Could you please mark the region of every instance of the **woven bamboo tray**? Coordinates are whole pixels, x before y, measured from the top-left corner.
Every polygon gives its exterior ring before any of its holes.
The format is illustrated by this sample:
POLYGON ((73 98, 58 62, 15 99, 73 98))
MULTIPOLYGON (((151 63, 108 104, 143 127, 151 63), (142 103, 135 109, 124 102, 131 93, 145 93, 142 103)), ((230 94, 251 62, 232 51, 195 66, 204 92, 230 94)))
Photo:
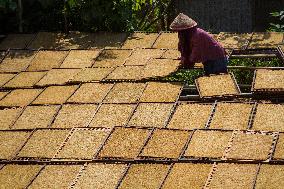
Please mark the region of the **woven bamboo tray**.
POLYGON ((1 87, 15 76, 17 74, 0 74, 0 87, 1 87))
POLYGON ((37 49, 41 48, 46 49, 60 49, 61 44, 60 44, 62 40, 63 40, 66 35, 62 33, 43 32, 42 32, 38 32, 34 40, 28 46, 29 49, 37 49))
POLYGON ((76 75, 71 79, 70 78, 69 83, 75 83, 92 82, 97 82, 101 81, 109 75, 114 69, 115 68, 84 68, 76 75))
POLYGON ((162 32, 157 39, 153 46, 153 48, 164 49, 178 49, 178 41, 179 43, 178 35, 179 34, 175 33, 162 32))
POLYGON ((140 49, 138 48, 134 50, 130 56, 130 57, 127 58, 124 65, 128 65, 141 66, 146 65, 148 61, 152 58, 160 58, 164 52, 164 50, 158 49, 140 49))
POLYGON ((277 142, 275 151, 273 157, 273 159, 279 159, 283 160, 284 158, 284 134, 282 133, 280 133, 279 136, 279 138, 277 142))
POLYGON ((30 71, 37 71, 50 70, 53 68, 59 68, 61 64, 67 55, 68 53, 68 51, 62 51, 46 50, 42 50, 40 51, 39 51, 31 62, 27 70, 30 71))
POLYGON ((93 35, 93 39, 94 39, 93 43, 91 44, 91 48, 120 48, 123 43, 126 39, 128 35, 127 33, 108 32, 107 32, 96 32, 88 35, 93 35))
POLYGON ((0 50, 17 49, 22 49, 26 48, 27 44, 35 37, 35 34, 8 34, 7 37, 6 37, 1 41, 0 46, 0 50))
POLYGON ((119 49, 121 50, 115 49, 117 50, 104 50, 100 53, 99 57, 95 60, 93 67, 113 67, 122 66, 125 62, 125 61, 131 54, 132 50, 124 49, 126 50, 119 49))
POLYGON ((241 49, 245 49, 247 46, 252 36, 252 33, 245 33, 241 34, 233 33, 220 32, 217 39, 222 45, 225 48, 241 49))
POLYGON ((10 91, 0 91, 0 100, 4 98, 9 92, 10 91))
POLYGON ((0 109, 0 118, 1 116, 0 123, 0 129, 5 130, 5 129, 9 129, 17 119, 20 115, 23 109, 21 108, 6 108, 4 109, 0 109))
POLYGON ((107 81, 136 81, 141 79, 141 75, 143 72, 143 66, 120 66, 115 69, 104 79, 107 81))
POLYGON ((156 40, 158 36, 158 34, 156 33, 148 33, 136 32, 134 33, 128 37, 124 44, 123 44, 122 48, 129 49, 133 49, 138 47, 143 48, 151 48, 154 43, 156 40))
POLYGON ((249 48, 265 48, 274 47, 278 45, 283 43, 284 37, 284 36, 283 32, 265 32, 261 33, 253 33, 253 35, 248 47, 249 48))
POLYGON ((168 49, 170 50, 166 50, 166 51, 162 56, 162 58, 171 59, 176 59, 180 58, 181 55, 179 51, 178 50, 168 49))
POLYGON ((100 50, 71 50, 61 65, 60 68, 82 68, 91 67, 94 63, 95 60, 98 56, 100 52, 100 50))
POLYGON ((2 87, 9 88, 30 88, 34 86, 46 73, 47 72, 22 72, 17 75, 11 80, 2 87))
POLYGON ((66 102, 69 97, 73 94, 78 87, 79 86, 51 86, 47 88, 35 99, 32 104, 62 104, 66 102))

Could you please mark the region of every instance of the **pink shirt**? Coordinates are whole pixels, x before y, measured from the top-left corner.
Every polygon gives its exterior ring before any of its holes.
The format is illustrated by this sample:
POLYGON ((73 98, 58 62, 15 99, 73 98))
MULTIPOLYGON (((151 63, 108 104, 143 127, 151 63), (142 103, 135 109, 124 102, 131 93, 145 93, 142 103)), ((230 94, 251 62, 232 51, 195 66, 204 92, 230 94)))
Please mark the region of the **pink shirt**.
POLYGON ((191 42, 191 48, 192 50, 190 55, 187 55, 190 57, 183 57, 187 59, 192 63, 203 62, 209 61, 207 60, 215 60, 219 59, 224 58, 226 57, 226 53, 224 49, 221 44, 216 41, 210 34, 203 30, 199 28, 195 28, 197 29, 192 33, 191 42))

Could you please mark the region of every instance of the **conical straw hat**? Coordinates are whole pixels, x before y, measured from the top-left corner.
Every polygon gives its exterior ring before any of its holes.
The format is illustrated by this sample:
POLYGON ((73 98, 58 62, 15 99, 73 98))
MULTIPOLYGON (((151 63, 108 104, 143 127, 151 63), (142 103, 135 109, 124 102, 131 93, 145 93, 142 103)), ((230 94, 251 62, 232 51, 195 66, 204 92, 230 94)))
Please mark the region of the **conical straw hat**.
POLYGON ((180 13, 174 20, 171 24, 170 27, 170 29, 178 31, 178 30, 182 30, 191 28, 197 25, 197 24, 194 20, 190 18, 186 15, 182 13, 180 13))

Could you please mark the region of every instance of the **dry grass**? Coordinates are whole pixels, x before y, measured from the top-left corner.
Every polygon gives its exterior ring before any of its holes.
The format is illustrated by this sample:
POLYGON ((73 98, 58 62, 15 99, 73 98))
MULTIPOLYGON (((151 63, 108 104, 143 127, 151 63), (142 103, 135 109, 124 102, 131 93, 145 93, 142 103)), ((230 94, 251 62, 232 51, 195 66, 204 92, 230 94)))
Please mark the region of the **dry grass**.
POLYGON ((142 77, 144 78, 159 77, 163 77, 169 75, 174 72, 178 69, 180 65, 180 61, 179 60, 165 59, 151 59, 145 67, 143 71, 142 77))
POLYGON ((67 136, 69 132, 69 130, 38 130, 34 132, 32 136, 21 150, 18 155, 18 157, 24 157, 43 158, 53 158, 59 148, 60 147, 67 136))
POLYGON ((189 137, 190 132, 188 131, 168 130, 163 130, 159 129, 161 130, 155 130, 147 144, 143 150, 141 154, 141 156, 151 157, 166 158, 178 158, 181 153, 184 146, 186 142, 189 137))
POLYGON ((208 131, 204 130, 199 130, 195 131, 187 149, 185 152, 184 156, 191 157, 201 157, 216 158, 220 158, 224 155, 225 149, 228 145, 230 139, 232 135, 232 132, 213 131, 209 130, 208 131))
POLYGON ((244 48, 248 43, 249 42, 252 35, 251 33, 242 33, 244 34, 231 33, 221 32, 220 34, 219 32, 218 39, 219 43, 221 43, 224 48, 232 48, 237 49, 244 48))
POLYGON ((118 67, 112 72, 107 76, 106 80, 137 80, 141 79, 141 75, 144 67, 140 66, 120 66, 122 67, 118 67))
POLYGON ((91 67, 98 56, 100 52, 100 50, 71 50, 67 57, 66 57, 64 61, 60 67, 63 68, 82 68, 91 67))
POLYGON ((255 82, 253 89, 254 90, 264 89, 267 90, 276 89, 280 89, 284 90, 284 81, 283 83, 284 77, 284 70, 269 70, 261 69, 256 71, 256 75, 255 82))
POLYGON ((241 159, 260 160, 266 160, 269 158, 269 154, 272 147, 273 139, 273 135, 255 134, 238 132, 234 138, 233 139, 232 145, 229 152, 227 156, 227 158, 232 159, 241 159))
POLYGON ((219 75, 209 76, 199 77, 196 81, 198 85, 199 89, 200 96, 203 97, 219 96, 228 95, 237 95, 240 93, 239 92, 236 88, 236 84, 231 75, 227 74, 223 75, 219 75))
POLYGON ((145 87, 145 84, 143 83, 116 83, 114 87, 106 97, 104 101, 104 102, 113 103, 133 103, 137 102, 142 94, 145 87))
POLYGON ((44 128, 48 127, 51 123, 55 115, 59 108, 59 106, 28 106, 23 113, 18 119, 15 123, 12 128, 15 129, 29 129, 40 128, 44 128))
POLYGON ((4 92, 0 91, 0 100, 4 97, 10 92, 8 91, 2 91, 4 92))
POLYGON ((159 188, 162 182, 165 177, 170 166, 171 165, 159 164, 133 164, 128 171, 119 188, 128 189, 133 189, 131 188, 140 189, 148 189, 159 188))
POLYGON ((183 103, 178 105, 168 126, 168 128, 185 129, 190 129, 205 128, 205 126, 209 119, 210 114, 212 110, 212 105, 206 104, 191 104, 183 103))
POLYGON ((9 52, 4 59, 0 65, 0 72, 18 72, 26 70, 26 69, 29 65, 35 54, 35 52, 34 51, 22 50, 11 50, 13 51, 9 51, 9 52))
POLYGON ((135 49, 129 58, 126 59, 125 65, 134 65, 138 66, 138 65, 142 66, 147 64, 148 61, 152 58, 160 58, 162 55, 164 51, 165 50, 155 49, 141 49, 137 48, 139 49, 135 49))
POLYGON ((191 189, 199 189, 204 187, 202 186, 204 186, 210 171, 212 164, 202 164, 182 163, 175 163, 173 167, 166 180, 162 188, 163 189, 173 189, 171 188, 180 189, 184 189, 189 187, 189 185, 191 189))
POLYGON ((249 45, 249 48, 268 48, 273 47, 277 45, 282 44, 284 39, 284 35, 283 32, 262 32, 258 33, 253 33, 253 35, 249 45))
POLYGON ((49 71, 48 71, 46 75, 36 84, 39 86, 57 85, 63 85, 65 84, 77 74, 80 72, 80 69, 53 69, 49 71))
POLYGON ((0 181, 1 185, 0 187, 4 189, 12 188, 15 189, 26 188, 28 185, 32 180, 38 173, 41 170, 42 166, 43 165, 15 165, 11 164, 13 165, 6 165, 1 169, 0 174, 0 181))
POLYGON ((7 83, 4 86, 4 87, 17 88, 33 87, 46 73, 44 72, 22 72, 20 73, 7 83))
POLYGON ((86 127, 91 120, 93 116, 96 111, 97 107, 97 105, 91 104, 71 105, 66 104, 68 105, 63 105, 63 106, 52 125, 53 128, 65 128, 82 127, 86 127))
POLYGON ((99 57, 96 59, 94 64, 93 67, 114 67, 123 65, 126 59, 126 58, 130 56, 132 50, 105 50, 100 53, 99 57))
POLYGON ((163 54, 162 58, 173 59, 179 59, 177 58, 181 57, 181 55, 179 51, 177 50, 170 49, 168 50, 163 54))
POLYGON ((111 189, 115 188, 119 181, 119 180, 123 175, 123 173, 126 168, 126 164, 110 164, 96 163, 94 164, 88 164, 85 171, 83 172, 74 188, 81 188, 79 189, 86 188, 90 188, 91 185, 95 186, 98 189, 111 189))
POLYGON ((72 82, 87 82, 100 81, 102 80, 114 70, 114 68, 86 68, 84 69, 83 69, 76 75, 71 79, 69 80, 72 82))
POLYGON ((91 123, 90 122, 90 127, 106 127, 111 128, 115 126, 124 126, 127 122, 131 115, 135 107, 135 105, 121 104, 103 104, 98 111, 94 117, 91 123))
POLYGON ((0 159, 12 159, 16 154, 18 150, 22 147, 29 136, 30 134, 30 132, 17 132, 3 131, 1 132, 0 133, 0 139, 1 137, 0 144, 0 149, 1 153, 0 155, 0 159))
POLYGON ((62 62, 68 53, 68 51, 52 51, 42 50, 38 52, 33 60, 32 60, 30 65, 27 70, 30 71, 35 71, 50 70, 53 68, 59 68, 62 62))
POLYGON ((165 127, 165 124, 168 118, 173 107, 173 104, 152 103, 151 103, 140 103, 136 111, 130 121, 128 125, 138 126, 147 127, 165 127))
POLYGON ((98 151, 101 145, 110 132, 110 130, 108 129, 89 130, 81 129, 77 129, 71 136, 66 143, 63 148, 58 154, 55 158, 80 159, 92 159, 97 151, 98 151))
POLYGON ((155 41, 158 36, 158 34, 156 33, 133 33, 125 42, 122 48, 131 49, 139 47, 140 48, 151 48, 152 45, 155 41))
POLYGON ((278 139, 275 151, 273 158, 276 159, 284 159, 284 134, 282 133, 279 134, 279 139, 278 139))
POLYGON ((15 76, 17 74, 0 74, 0 87, 1 87, 15 76))
POLYGON ((61 104, 65 103, 70 96, 74 93, 77 88, 77 86, 51 86, 47 88, 36 98, 36 100, 32 103, 35 104, 61 104))
POLYGON ((258 189, 268 188, 279 189, 283 188, 284 183, 283 174, 284 170, 284 166, 282 165, 268 165, 262 164, 260 168, 259 174, 258 174, 255 188, 258 189))
POLYGON ((32 184, 28 187, 32 189, 36 189, 40 188, 42 189, 59 188, 69 188, 73 180, 79 172, 82 166, 83 165, 47 165, 40 173, 32 183, 32 184))
POLYGON ((66 34, 60 33, 43 32, 39 32, 36 37, 28 47, 28 48, 33 49, 40 49, 38 48, 51 49, 60 48, 60 44, 63 39, 64 39, 65 35, 66 34))
POLYGON ((100 151, 99 156, 100 157, 108 157, 127 158, 136 158, 138 155, 146 139, 150 132, 151 131, 146 129, 126 128, 119 127, 114 129, 114 131, 106 143, 103 147, 102 151, 100 151))
POLYGON ((13 124, 15 120, 16 122, 17 117, 19 116, 23 109, 21 108, 7 108, 3 109, 0 109, 0 118, 1 116, 0 123, 0 129, 9 129, 12 124, 13 124))
POLYGON ((213 189, 227 188, 234 189, 240 189, 238 188, 246 189, 253 188, 253 184, 255 176, 257 172, 257 170, 258 164, 233 164, 221 163, 217 165, 217 169, 213 176, 212 180, 208 188, 213 189))
POLYGON ((10 92, 7 96, 0 101, 0 106, 25 106, 30 104, 42 91, 42 89, 17 89, 10 92))
POLYGON ((240 103, 218 103, 212 120, 210 126, 210 128, 223 129, 241 129, 245 130, 248 128, 248 124, 252 108, 252 104, 240 103))
POLYGON ((101 103, 104 98, 110 90, 112 88, 113 84, 109 84, 93 83, 85 83, 87 84, 82 84, 78 90, 68 99, 68 102, 81 103, 101 103))
POLYGON ((147 86, 141 97, 140 102, 175 102, 177 99, 181 91, 182 85, 181 83, 165 83, 153 82, 149 82, 147 85, 147 86))
POLYGON ((7 37, 2 40, 0 44, 0 50, 16 49, 24 49, 27 45, 32 39, 34 36, 34 34, 8 34, 7 37))
POLYGON ((256 113, 253 124, 253 129, 256 130, 276 131, 284 131, 284 127, 283 122, 284 124, 284 118, 283 114, 284 110, 284 105, 276 104, 258 104, 256 113))
POLYGON ((162 33, 158 38, 154 45, 153 44, 153 48, 157 48, 172 49, 178 49, 178 41, 179 43, 178 34, 176 33, 162 33))

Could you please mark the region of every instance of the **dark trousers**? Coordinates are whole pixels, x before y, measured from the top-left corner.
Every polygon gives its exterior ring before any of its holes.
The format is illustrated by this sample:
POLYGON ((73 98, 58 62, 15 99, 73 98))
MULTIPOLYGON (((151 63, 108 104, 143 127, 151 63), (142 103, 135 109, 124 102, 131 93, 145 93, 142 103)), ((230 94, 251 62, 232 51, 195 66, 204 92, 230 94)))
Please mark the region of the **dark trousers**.
POLYGON ((228 73, 227 69, 228 59, 226 56, 225 58, 223 58, 215 60, 209 60, 203 63, 205 75, 216 74, 224 73, 228 73))

